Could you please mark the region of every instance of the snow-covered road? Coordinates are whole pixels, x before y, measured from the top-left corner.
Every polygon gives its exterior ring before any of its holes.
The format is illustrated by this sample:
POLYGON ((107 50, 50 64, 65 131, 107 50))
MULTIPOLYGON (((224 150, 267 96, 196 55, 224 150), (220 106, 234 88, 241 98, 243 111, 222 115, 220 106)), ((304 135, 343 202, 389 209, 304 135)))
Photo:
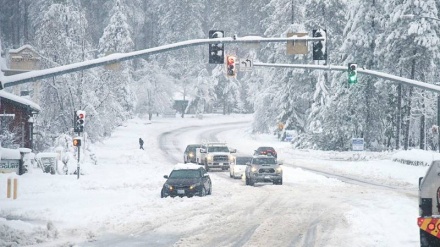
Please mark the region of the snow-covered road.
MULTIPOLYGON (((116 130, 109 139, 93 146, 99 161, 97 166, 84 164, 85 175, 81 177, 44 174, 37 170, 19 177, 19 198, 14 201, 0 196, 0 245, 33 246, 368 246, 418 246, 418 228, 416 222, 418 211, 416 194, 418 178, 424 175, 426 168, 403 165, 389 160, 389 154, 370 154, 368 160, 360 161, 329 160, 327 152, 304 150, 293 150, 288 143, 278 142, 274 136, 249 133, 251 116, 241 115, 225 116, 213 115, 200 119, 195 118, 157 119, 150 122, 139 118, 131 120, 116 130), (188 144, 215 139, 225 141, 242 153, 252 154, 255 148, 263 144, 275 147, 284 163, 284 184, 280 186, 258 183, 255 187, 245 186, 242 180, 229 178, 229 172, 214 171, 210 173, 213 183, 213 195, 201 198, 160 198, 160 190, 164 181, 163 175, 169 174, 174 164, 182 161, 184 148, 188 144), (306 168, 361 181, 361 184, 345 182, 308 171, 306 168), (145 151, 138 149, 137 139, 143 137, 145 151)), ((3 186, 11 175, 0 174, 1 196, 6 194, 3 186)), ((338 157, 352 154, 338 153, 338 157)))

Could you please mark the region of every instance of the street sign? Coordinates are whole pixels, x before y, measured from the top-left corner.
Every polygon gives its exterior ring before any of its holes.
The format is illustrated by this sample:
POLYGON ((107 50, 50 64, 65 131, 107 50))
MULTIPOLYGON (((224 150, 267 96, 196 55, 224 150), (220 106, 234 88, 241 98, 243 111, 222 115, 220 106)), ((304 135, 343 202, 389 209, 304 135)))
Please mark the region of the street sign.
POLYGON ((352 138, 352 150, 355 151, 364 151, 364 138, 352 138))
MULTIPOLYGON (((288 41, 287 44, 287 53, 288 55, 301 54, 307 54, 308 52, 307 41, 304 41, 299 40, 295 41, 288 41)), ((308 33, 287 33, 287 37, 291 37, 294 36, 299 37, 303 37, 308 35, 308 33)))
MULTIPOLYGON (((117 63, 108 63, 104 65, 104 67, 106 70, 113 71, 120 71, 121 69, 121 63, 119 62, 115 62, 117 63)), ((105 55, 106 56, 108 56, 114 53, 114 52, 107 51, 105 55)))
POLYGON ((239 70, 243 72, 247 72, 252 71, 253 64, 253 60, 249 58, 245 59, 240 59, 239 66, 239 70))

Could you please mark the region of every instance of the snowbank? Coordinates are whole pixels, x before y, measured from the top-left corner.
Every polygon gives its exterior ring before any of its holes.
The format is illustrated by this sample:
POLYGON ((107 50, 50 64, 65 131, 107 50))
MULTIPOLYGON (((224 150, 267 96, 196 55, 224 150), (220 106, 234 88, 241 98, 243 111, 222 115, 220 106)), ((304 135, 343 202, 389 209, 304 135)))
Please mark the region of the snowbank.
POLYGON ((416 149, 411 149, 413 150, 404 151, 400 151, 391 156, 393 161, 415 166, 429 166, 432 162, 434 160, 440 160, 440 153, 439 153, 432 151, 428 151, 416 149))

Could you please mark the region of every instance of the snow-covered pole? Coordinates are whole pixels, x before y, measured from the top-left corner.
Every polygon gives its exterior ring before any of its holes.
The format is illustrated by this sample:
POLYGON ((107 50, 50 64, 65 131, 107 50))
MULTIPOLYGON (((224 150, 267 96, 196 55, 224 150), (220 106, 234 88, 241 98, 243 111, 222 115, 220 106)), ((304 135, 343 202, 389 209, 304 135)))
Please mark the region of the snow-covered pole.
POLYGON ((185 41, 137 51, 125 53, 116 53, 103 57, 91 60, 71 64, 43 70, 34 71, 8 76, 0 77, 0 83, 5 87, 9 87, 42 79, 69 73, 83 70, 124 61, 146 56, 183 48, 207 44, 228 43, 247 43, 270 42, 302 41, 323 41, 326 39, 322 37, 315 38, 306 36, 302 37, 292 36, 293 37, 269 38, 265 38, 258 36, 251 36, 239 37, 235 36, 231 37, 208 39, 197 39, 185 41))
MULTIPOLYGON (((357 72, 361 74, 365 74, 377 77, 396 82, 405 84, 416 87, 433 92, 440 93, 440 86, 424 82, 396 76, 381 72, 366 69, 358 67, 357 72)), ((315 69, 319 70, 340 71, 347 71, 347 66, 323 65, 319 65, 297 64, 281 64, 259 63, 254 62, 253 66, 270 67, 294 68, 303 69, 315 69)))

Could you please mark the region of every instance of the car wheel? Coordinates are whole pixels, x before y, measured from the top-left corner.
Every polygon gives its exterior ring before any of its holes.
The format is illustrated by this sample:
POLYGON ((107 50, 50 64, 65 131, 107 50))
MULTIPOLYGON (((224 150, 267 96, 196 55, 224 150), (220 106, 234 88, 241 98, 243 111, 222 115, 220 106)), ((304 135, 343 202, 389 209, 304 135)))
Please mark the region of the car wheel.
POLYGON ((255 184, 255 183, 250 177, 249 180, 249 184, 250 186, 254 186, 255 184))
POLYGON ((209 192, 206 194, 211 195, 212 195, 212 185, 210 185, 209 192))
POLYGON ((202 197, 206 196, 206 192, 205 188, 202 188, 201 192, 200 193, 200 197, 202 197))
POLYGON ((246 185, 249 185, 249 179, 246 175, 245 178, 246 185))

